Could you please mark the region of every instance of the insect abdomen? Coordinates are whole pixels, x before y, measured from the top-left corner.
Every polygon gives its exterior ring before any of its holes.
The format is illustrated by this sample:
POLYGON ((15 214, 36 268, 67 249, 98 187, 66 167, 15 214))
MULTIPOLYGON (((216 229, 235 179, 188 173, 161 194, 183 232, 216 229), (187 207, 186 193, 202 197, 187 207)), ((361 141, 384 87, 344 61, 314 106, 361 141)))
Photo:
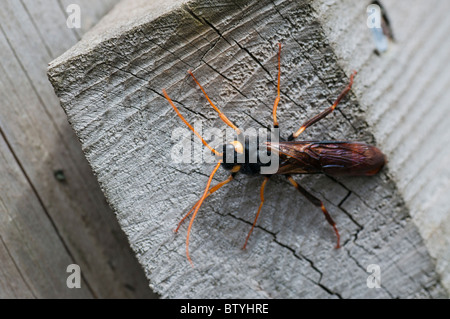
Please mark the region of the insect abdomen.
POLYGON ((363 143, 343 143, 341 144, 337 144, 338 147, 333 150, 333 144, 327 144, 321 147, 317 147, 322 155, 320 157, 323 173, 334 176, 369 176, 377 174, 384 166, 386 162, 386 159, 383 153, 376 147, 363 143))

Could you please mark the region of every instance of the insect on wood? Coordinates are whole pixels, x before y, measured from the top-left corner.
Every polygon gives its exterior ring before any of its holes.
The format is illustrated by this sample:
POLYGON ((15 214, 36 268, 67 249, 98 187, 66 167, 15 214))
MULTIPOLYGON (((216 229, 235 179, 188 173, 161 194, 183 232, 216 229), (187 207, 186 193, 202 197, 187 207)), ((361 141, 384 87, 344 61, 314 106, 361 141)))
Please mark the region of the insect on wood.
MULTIPOLYGON (((377 148, 361 142, 339 141, 295 141, 306 129, 332 113, 344 97, 351 89, 356 72, 351 74, 349 83, 330 107, 302 124, 298 130, 289 135, 286 140, 281 138, 276 142, 269 139, 264 143, 257 143, 257 149, 252 149, 249 137, 244 135, 240 129, 229 120, 211 100, 192 72, 187 71, 201 90, 209 103, 223 121, 235 131, 237 136, 235 140, 223 145, 221 152, 210 146, 182 115, 164 88, 163 94, 180 118, 201 141, 208 148, 214 153, 217 159, 217 163, 209 178, 202 196, 186 215, 180 221, 175 231, 177 232, 184 221, 192 215, 187 231, 186 246, 186 255, 190 263, 192 263, 189 252, 189 240, 193 222, 202 204, 206 198, 233 180, 238 173, 249 175, 260 175, 264 176, 260 192, 261 201, 252 226, 245 240, 243 249, 245 249, 251 234, 256 224, 264 203, 264 191, 267 183, 272 175, 284 175, 291 184, 314 205, 322 211, 327 221, 334 230, 337 240, 336 248, 340 248, 340 236, 336 224, 322 202, 293 179, 292 174, 324 174, 332 176, 368 176, 377 174, 386 163, 385 155, 377 148), (263 168, 273 163, 263 162, 259 155, 260 148, 276 155, 277 170, 271 174, 263 174, 263 168), (213 178, 220 166, 231 173, 229 177, 211 188, 211 183, 213 178), (249 158, 256 158, 256 161, 250 161, 249 158), (255 150, 258 155, 252 157, 255 150)), ((278 130, 277 110, 281 95, 280 87, 281 77, 281 44, 279 44, 278 55, 277 95, 273 107, 273 127, 278 130)))

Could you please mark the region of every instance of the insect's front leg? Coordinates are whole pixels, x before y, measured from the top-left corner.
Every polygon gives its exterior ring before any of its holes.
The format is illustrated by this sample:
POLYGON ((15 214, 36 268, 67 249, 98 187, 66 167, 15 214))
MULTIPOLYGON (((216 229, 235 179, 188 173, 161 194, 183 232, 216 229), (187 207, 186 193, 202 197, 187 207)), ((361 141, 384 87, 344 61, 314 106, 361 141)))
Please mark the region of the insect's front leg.
MULTIPOLYGON (((210 188, 205 199, 233 180, 237 174, 238 173, 233 173, 225 180, 210 188)), ((177 233, 180 228, 182 224, 190 215, 199 204, 200 200, 197 201, 197 202, 186 215, 182 218, 174 232, 177 233)))
POLYGON ((288 141, 292 141, 295 139, 302 133, 310 126, 316 123, 325 117, 333 112, 340 102, 345 95, 350 91, 353 84, 354 76, 356 75, 356 71, 354 71, 351 76, 350 78, 350 82, 347 87, 343 90, 336 100, 333 105, 324 111, 305 122, 297 131, 293 133, 288 137, 288 141))
POLYGON ((292 177, 291 175, 285 175, 291 184, 315 206, 320 208, 324 214, 327 221, 333 228, 335 233, 337 237, 337 243, 336 248, 340 248, 340 237, 336 224, 326 209, 322 201, 317 198, 311 194, 297 183, 292 177))
POLYGON ((249 239, 255 227, 262 208, 265 200, 264 197, 264 193, 265 187, 267 183, 270 178, 270 176, 265 176, 265 178, 262 184, 260 191, 260 197, 261 201, 255 219, 249 232, 247 236, 243 247, 241 248, 244 250, 245 250, 249 239))

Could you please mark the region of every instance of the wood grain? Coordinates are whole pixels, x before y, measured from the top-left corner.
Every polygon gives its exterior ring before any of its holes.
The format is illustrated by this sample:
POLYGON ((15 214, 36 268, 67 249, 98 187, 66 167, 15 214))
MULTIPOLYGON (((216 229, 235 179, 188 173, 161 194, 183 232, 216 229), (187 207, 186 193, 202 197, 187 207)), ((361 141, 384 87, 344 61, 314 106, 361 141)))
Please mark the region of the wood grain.
MULTIPOLYGON (((58 1, 8 1, 2 2, 0 13, 0 86, 1 105, 0 110, 0 125, 3 161, 1 165, 2 183, 0 214, 2 221, 1 241, 2 266, 1 295, 7 297, 55 298, 78 297, 119 298, 151 296, 146 280, 98 186, 93 174, 80 149, 79 142, 74 134, 46 76, 48 62, 72 46, 80 36, 66 26, 66 13, 58 1), (73 263, 80 265, 83 278, 82 289, 68 289, 66 285, 66 267, 73 263), (65 181, 58 181, 53 174, 60 169, 65 177, 65 181)), ((97 14, 105 14, 116 2, 109 0, 94 4, 97 14)), ((84 2, 82 9, 90 12, 88 2, 84 2)))
POLYGON ((356 83, 354 89, 365 112, 367 121, 370 125, 377 140, 389 158, 389 172, 403 197, 432 257, 436 260, 436 266, 444 286, 450 291, 450 205, 449 198, 445 195, 449 189, 450 181, 449 152, 445 146, 450 142, 448 108, 450 80, 450 44, 445 39, 450 29, 450 24, 444 15, 450 4, 442 1, 434 1, 424 4, 419 1, 412 1, 405 5, 401 2, 384 0, 383 3, 392 23, 395 40, 386 54, 379 56, 371 54, 371 34, 362 28, 348 28, 344 26, 355 25, 362 26, 365 18, 359 14, 365 7, 364 2, 354 6, 351 1, 344 1, 330 5, 323 1, 315 2, 315 8, 320 15, 325 31, 340 59, 340 63, 348 71, 355 68, 359 70, 360 81, 356 83), (357 50, 359 54, 354 54, 349 48, 357 50), (342 25, 342 28, 336 28, 335 24, 342 25), (411 23, 420 19, 421 23, 411 23))
POLYGON ((3 188, 0 197, 1 208, 0 230, 2 265, 0 294, 2 298, 49 298, 57 296, 61 298, 92 298, 92 293, 83 278, 80 289, 68 289, 66 285, 66 279, 68 275, 66 271, 67 266, 75 263, 73 258, 63 245, 39 198, 35 193, 12 154, 6 142, 1 138, 0 151, 2 164, 0 174, 0 179, 8 182, 8 187, 3 188))
MULTIPOLYGON (((241 128, 271 126, 271 109, 276 93, 276 65, 277 43, 282 41, 282 95, 279 111, 281 127, 286 137, 304 121, 330 105, 348 81, 351 65, 345 65, 329 33, 326 12, 334 10, 333 3, 320 12, 321 1, 281 1, 193 1, 183 4, 179 1, 143 5, 141 1, 123 1, 100 25, 75 47, 50 64, 49 77, 104 191, 150 280, 151 286, 165 298, 193 297, 204 298, 431 298, 447 296, 441 284, 432 259, 388 168, 373 178, 332 178, 324 176, 295 177, 301 184, 323 200, 341 230, 343 247, 336 251, 334 234, 320 212, 303 198, 281 178, 271 180, 266 189, 266 204, 246 251, 240 250, 258 207, 261 178, 239 178, 206 201, 194 224, 190 248, 195 267, 190 266, 185 255, 186 224, 176 236, 172 230, 201 194, 213 165, 202 163, 175 163, 171 157, 171 148, 179 141, 172 130, 184 127, 160 92, 164 87, 191 123, 201 120, 206 127, 225 127, 185 71, 192 69, 215 103, 241 128), (366 284, 368 264, 379 264, 382 276, 382 289, 369 289, 366 284), (125 23, 113 24, 117 16, 125 23)), ((372 132, 372 127, 366 116, 367 109, 359 101, 363 87, 359 86, 332 115, 309 129, 302 137, 306 140, 324 139, 359 140, 383 147, 372 132)), ((365 52, 355 55, 355 60, 373 53, 373 43, 362 45, 365 52)), ((331 29, 351 28, 340 22, 331 29)), ((222 171, 214 180, 223 180, 227 175, 222 171)), ((364 72, 355 82, 366 83, 364 72)), ((353 52, 344 42, 340 48, 353 52)), ((351 7, 356 1, 347 1, 344 6, 351 7)), ((363 7, 363 29, 366 33, 363 7)))

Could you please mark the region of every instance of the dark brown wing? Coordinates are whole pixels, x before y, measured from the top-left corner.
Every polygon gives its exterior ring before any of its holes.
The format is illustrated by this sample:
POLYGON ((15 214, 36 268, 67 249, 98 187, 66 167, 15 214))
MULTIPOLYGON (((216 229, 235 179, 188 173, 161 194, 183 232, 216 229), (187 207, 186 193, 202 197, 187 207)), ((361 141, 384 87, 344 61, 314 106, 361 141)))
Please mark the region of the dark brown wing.
POLYGON ((383 167, 386 162, 385 156, 378 148, 364 143, 356 142, 325 142, 295 141, 291 142, 268 143, 268 148, 273 151, 279 154, 280 160, 280 166, 276 174, 304 174, 323 173, 329 175, 336 176, 351 175, 349 176, 368 175, 374 175, 383 167))

